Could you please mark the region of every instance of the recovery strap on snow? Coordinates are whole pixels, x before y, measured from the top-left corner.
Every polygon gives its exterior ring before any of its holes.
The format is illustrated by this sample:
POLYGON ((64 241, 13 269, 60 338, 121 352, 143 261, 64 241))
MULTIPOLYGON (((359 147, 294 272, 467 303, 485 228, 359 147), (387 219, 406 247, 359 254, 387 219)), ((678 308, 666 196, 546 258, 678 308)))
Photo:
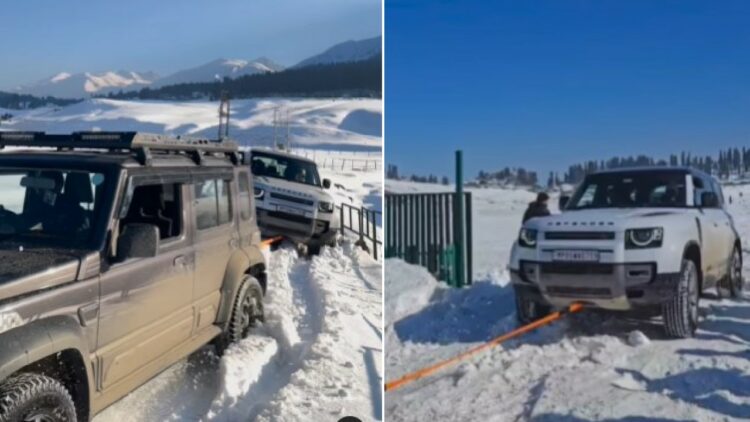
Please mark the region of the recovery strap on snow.
POLYGON ((488 342, 468 350, 452 358, 437 363, 406 375, 398 379, 385 384, 385 391, 391 391, 410 383, 430 375, 446 367, 461 361, 484 350, 495 346, 507 340, 528 332, 557 320, 566 314, 579 312, 583 309, 583 305, 579 303, 573 303, 566 308, 560 311, 554 312, 538 320, 495 338, 488 342))
POLYGON ((261 241, 261 248, 264 249, 269 248, 274 244, 283 240, 283 236, 277 236, 272 238, 271 238, 261 241))

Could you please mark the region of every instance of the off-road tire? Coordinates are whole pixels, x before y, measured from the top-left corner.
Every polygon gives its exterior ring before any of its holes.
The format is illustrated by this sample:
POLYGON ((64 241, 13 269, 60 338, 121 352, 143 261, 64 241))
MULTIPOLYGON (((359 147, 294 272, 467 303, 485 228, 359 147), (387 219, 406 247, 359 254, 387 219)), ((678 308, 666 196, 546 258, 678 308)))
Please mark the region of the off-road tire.
POLYGON ((217 354, 222 355, 227 348, 232 344, 238 342, 247 337, 251 330, 258 325, 259 322, 265 322, 265 317, 263 303, 263 291, 259 282, 254 277, 247 275, 239 287, 232 309, 231 316, 225 331, 215 343, 217 354))
POLYGON ((522 289, 514 289, 515 296, 516 314, 518 324, 525 325, 535 321, 547 315, 551 312, 551 307, 540 303, 532 299, 522 289))
POLYGON ((740 249, 734 246, 733 252, 728 263, 728 271, 727 276, 722 279, 717 285, 717 293, 720 298, 724 299, 729 298, 736 299, 741 298, 743 289, 742 266, 742 253, 740 249))
POLYGON ((63 384, 53 378, 43 375, 31 373, 26 373, 12 377, 0 383, 0 422, 42 421, 47 422, 76 422, 76 417, 75 405, 70 394, 63 384))
POLYGON ((662 314, 664 322, 664 327, 667 335, 674 338, 690 338, 694 336, 697 328, 699 311, 699 301, 700 293, 698 275, 695 262, 687 259, 683 259, 678 283, 674 296, 662 305, 662 314))

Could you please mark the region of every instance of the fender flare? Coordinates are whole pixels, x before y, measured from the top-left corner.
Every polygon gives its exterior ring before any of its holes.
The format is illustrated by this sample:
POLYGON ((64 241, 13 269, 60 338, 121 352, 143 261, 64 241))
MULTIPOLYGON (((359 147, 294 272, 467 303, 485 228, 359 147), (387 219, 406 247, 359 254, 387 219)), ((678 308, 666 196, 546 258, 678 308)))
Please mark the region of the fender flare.
MULTIPOLYGON (((224 330, 230 319, 235 297, 240 286, 245 277, 255 265, 264 264, 265 260, 262 253, 259 248, 253 246, 248 248, 236 250, 230 258, 228 262, 222 284, 221 293, 221 299, 216 319, 216 324, 220 326, 224 330)), ((259 280, 265 293, 265 280, 259 280)))
POLYGON ((90 409, 90 401, 94 394, 95 386, 88 349, 88 344, 85 333, 78 320, 71 316, 59 315, 30 322, 0 334, 0 341, 3 345, 0 349, 0 380, 3 380, 26 367, 61 352, 73 351, 79 355, 85 372, 87 386, 82 391, 87 394, 86 410, 90 409))

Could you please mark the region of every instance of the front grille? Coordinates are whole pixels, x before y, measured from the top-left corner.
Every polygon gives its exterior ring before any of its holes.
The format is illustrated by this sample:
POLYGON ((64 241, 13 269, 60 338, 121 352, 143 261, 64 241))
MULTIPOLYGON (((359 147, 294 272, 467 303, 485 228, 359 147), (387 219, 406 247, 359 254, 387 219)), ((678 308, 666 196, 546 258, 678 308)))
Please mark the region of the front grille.
POLYGON ((284 200, 290 202, 292 202, 311 206, 315 203, 311 200, 310 200, 282 194, 278 193, 271 193, 270 196, 272 198, 284 200))
POLYGON ((545 239, 548 240, 612 240, 616 237, 614 232, 596 231, 552 231, 548 232, 545 232, 545 239))
POLYGON ((587 263, 549 262, 541 264, 541 272, 544 274, 558 274, 581 275, 605 275, 612 274, 614 269, 613 264, 591 263, 587 263))
POLYGON ((299 223, 306 224, 311 224, 313 219, 306 217, 302 216, 278 211, 267 211, 266 214, 271 217, 299 223))
POLYGON ((560 296, 604 296, 606 297, 611 296, 611 291, 607 288, 585 287, 554 286, 548 286, 546 289, 547 293, 560 296))

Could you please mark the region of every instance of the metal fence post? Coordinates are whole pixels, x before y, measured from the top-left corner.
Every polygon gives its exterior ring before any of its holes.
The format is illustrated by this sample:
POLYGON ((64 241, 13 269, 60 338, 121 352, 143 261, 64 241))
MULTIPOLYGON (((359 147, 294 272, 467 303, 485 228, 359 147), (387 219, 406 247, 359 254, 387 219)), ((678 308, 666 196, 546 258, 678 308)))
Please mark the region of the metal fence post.
POLYGON ((456 246, 455 264, 456 278, 456 283, 457 287, 463 287, 465 280, 465 275, 464 261, 465 257, 464 242, 464 206, 463 183, 463 174, 462 151, 457 149, 455 156, 456 162, 456 177, 454 222, 455 233, 454 238, 456 246))
POLYGON ((376 219, 376 215, 374 211, 371 212, 372 222, 372 229, 373 233, 372 237, 373 251, 373 256, 376 260, 378 259, 377 246, 377 233, 376 229, 377 225, 376 219))
POLYGON ((342 237, 345 233, 344 211, 344 206, 343 205, 339 207, 340 211, 340 227, 342 237))

